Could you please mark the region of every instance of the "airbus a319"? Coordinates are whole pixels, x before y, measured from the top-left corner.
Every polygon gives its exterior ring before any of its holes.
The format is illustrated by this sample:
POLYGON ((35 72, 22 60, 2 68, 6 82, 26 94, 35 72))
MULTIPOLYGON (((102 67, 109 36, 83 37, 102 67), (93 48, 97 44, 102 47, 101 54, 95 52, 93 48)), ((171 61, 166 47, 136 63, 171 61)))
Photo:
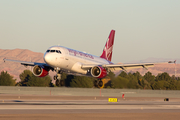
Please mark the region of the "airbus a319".
MULTIPOLYGON (((111 30, 110 34, 103 50, 102 54, 99 56, 97 56, 86 53, 61 46, 53 46, 49 48, 48 49, 45 53, 44 56, 44 63, 31 62, 15 60, 8 59, 4 59, 4 61, 9 61, 18 62, 26 66, 33 66, 33 67, 32 71, 35 76, 39 77, 43 77, 47 76, 50 70, 55 71, 56 71, 56 75, 54 77, 55 80, 59 79, 62 86, 64 82, 61 80, 61 74, 64 72, 70 74, 78 75, 82 75, 94 77, 99 79, 99 83, 98 81, 99 86, 103 86, 103 81, 102 83, 101 79, 107 76, 108 72, 116 70, 125 70, 135 68, 145 68, 152 67, 156 64, 161 64, 159 63, 153 63, 123 64, 115 64, 111 62, 115 34, 115 30, 111 30)), ((162 62, 165 63, 171 63, 171 61, 167 62, 162 62)))

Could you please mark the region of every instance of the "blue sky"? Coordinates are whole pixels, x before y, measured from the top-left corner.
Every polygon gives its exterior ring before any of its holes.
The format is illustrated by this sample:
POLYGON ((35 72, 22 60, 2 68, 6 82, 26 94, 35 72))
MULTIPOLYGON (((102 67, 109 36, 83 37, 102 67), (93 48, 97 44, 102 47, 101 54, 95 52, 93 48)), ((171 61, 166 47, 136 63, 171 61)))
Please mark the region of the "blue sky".
POLYGON ((175 59, 180 58, 179 52, 180 50, 180 6, 180 0, 147 0, 149 1, 141 0, 88 0, 90 1, 82 0, 63 0, 65 1, 57 0, 0 0, 0 49, 13 49, 17 48, 24 49, 28 49, 36 52, 40 52, 44 53, 50 46, 57 45, 65 46, 74 49, 87 52, 99 56, 102 52, 104 46, 111 29, 116 30, 115 41, 112 62, 127 62, 146 59, 151 57, 158 58, 166 58, 175 59))

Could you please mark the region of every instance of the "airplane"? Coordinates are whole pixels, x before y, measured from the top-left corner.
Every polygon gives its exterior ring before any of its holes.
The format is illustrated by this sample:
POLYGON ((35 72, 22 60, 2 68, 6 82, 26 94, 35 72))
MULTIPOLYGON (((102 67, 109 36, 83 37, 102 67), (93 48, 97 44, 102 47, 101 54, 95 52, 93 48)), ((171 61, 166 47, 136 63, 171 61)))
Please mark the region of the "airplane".
POLYGON ((56 71, 56 75, 54 76, 54 80, 60 80, 60 84, 63 86, 65 82, 61 80, 61 74, 64 72, 69 74, 80 75, 90 76, 93 77, 98 78, 98 84, 100 87, 104 84, 103 83, 101 79, 107 76, 107 74, 111 71, 118 70, 122 70, 127 71, 127 69, 138 68, 143 68, 147 69, 148 67, 152 67, 156 64, 167 63, 173 63, 172 61, 157 63, 146 63, 126 64, 115 64, 111 62, 115 34, 115 30, 111 30, 109 36, 102 53, 101 56, 97 56, 65 47, 61 46, 53 46, 47 49, 47 50, 44 55, 44 63, 31 62, 23 61, 9 59, 3 58, 4 62, 7 61, 17 62, 20 63, 25 66, 33 66, 33 67, 32 71, 35 76, 39 77, 43 77, 47 76, 50 70, 55 71, 56 71))

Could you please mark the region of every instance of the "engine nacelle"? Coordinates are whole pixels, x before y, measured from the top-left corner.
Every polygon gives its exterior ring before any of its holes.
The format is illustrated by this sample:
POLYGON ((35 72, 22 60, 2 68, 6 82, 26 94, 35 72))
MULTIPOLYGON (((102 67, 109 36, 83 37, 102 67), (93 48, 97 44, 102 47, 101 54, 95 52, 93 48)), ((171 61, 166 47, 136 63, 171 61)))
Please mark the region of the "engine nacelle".
POLYGON ((32 71, 35 76, 40 77, 44 77, 48 75, 49 71, 49 69, 44 66, 40 66, 36 65, 34 66, 32 71))
POLYGON ((107 74, 107 73, 106 69, 100 66, 96 66, 92 68, 91 69, 91 74, 93 77, 100 78, 104 78, 107 74))

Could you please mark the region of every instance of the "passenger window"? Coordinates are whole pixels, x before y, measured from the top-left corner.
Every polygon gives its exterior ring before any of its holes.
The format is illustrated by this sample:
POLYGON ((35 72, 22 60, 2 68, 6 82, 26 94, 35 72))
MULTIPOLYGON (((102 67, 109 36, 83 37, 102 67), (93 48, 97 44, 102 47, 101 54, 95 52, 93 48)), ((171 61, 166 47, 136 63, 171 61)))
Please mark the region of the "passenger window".
POLYGON ((45 51, 48 52, 50 52, 50 50, 45 51))

